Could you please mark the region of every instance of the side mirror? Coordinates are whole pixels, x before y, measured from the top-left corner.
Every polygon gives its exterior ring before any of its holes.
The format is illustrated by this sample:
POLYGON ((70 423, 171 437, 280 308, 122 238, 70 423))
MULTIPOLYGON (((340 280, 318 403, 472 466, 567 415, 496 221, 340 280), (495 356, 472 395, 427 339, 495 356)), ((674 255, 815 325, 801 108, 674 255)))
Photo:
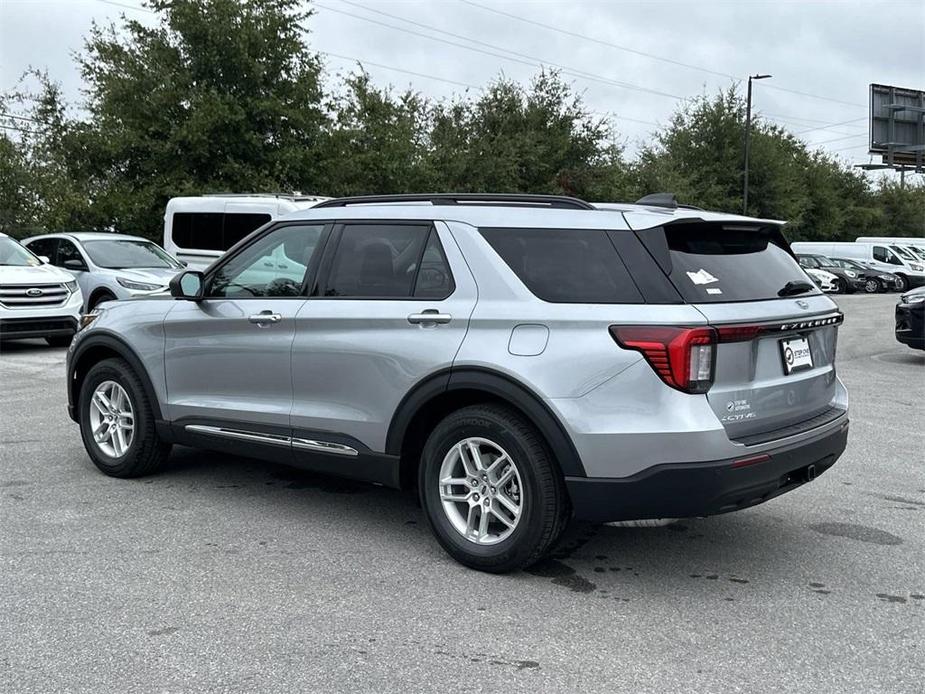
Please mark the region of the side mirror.
POLYGON ((38 257, 40 261, 44 264, 49 264, 51 259, 47 256, 43 255, 40 255, 36 257, 38 257))
POLYGON ((88 269, 85 263, 78 259, 68 259, 63 262, 63 267, 68 270, 85 271, 88 269))
POLYGON ((202 272, 194 270, 188 270, 180 273, 171 279, 169 286, 171 294, 174 298, 195 301, 200 301, 203 297, 204 285, 205 279, 202 272))

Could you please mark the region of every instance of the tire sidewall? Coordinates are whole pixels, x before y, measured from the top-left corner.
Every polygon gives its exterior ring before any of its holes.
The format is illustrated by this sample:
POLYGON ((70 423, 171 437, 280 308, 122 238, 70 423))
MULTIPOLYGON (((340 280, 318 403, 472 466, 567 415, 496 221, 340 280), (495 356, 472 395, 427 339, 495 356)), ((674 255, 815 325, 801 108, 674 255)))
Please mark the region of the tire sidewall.
POLYGON ((903 275, 899 274, 897 276, 899 280, 899 286, 897 287, 897 291, 902 292, 906 291, 909 285, 907 278, 903 275))
POLYGON ((126 367, 112 360, 107 360, 92 367, 82 383, 78 403, 80 418, 80 432, 86 450, 95 464, 105 473, 115 476, 124 475, 133 465, 138 455, 138 451, 151 423, 144 407, 143 395, 135 381, 126 374, 126 367), (119 384, 126 392, 130 400, 133 412, 134 428, 132 442, 125 454, 118 458, 113 458, 103 453, 93 439, 90 421, 90 402, 94 391, 102 382, 111 380, 119 384))
POLYGON ((876 293, 881 291, 881 286, 879 281, 874 279, 870 279, 865 281, 865 286, 864 288, 866 293, 876 293))
POLYGON ((522 554, 528 553, 542 533, 541 523, 536 522, 541 503, 539 480, 524 444, 520 437, 489 417, 481 415, 470 415, 463 418, 450 420, 447 426, 440 425, 434 431, 424 447, 419 474, 419 492, 427 520, 441 545, 457 560, 477 568, 490 568, 497 563, 515 560, 522 554), (480 545, 470 541, 459 534, 446 515, 439 494, 439 471, 445 457, 451 448, 461 441, 471 437, 485 438, 499 445, 513 460, 520 475, 522 505, 520 519, 512 534, 501 542, 491 545, 480 545))

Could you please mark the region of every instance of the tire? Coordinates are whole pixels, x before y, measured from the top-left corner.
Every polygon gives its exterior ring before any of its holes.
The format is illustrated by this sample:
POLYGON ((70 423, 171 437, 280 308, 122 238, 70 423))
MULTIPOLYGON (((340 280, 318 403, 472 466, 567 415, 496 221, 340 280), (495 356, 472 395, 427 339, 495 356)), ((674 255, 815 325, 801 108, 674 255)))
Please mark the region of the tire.
POLYGON ((897 281, 896 291, 900 292, 904 292, 909 286, 909 282, 906 276, 901 274, 897 274, 898 282, 897 281))
POLYGON ((834 281, 834 293, 839 294, 847 294, 847 283, 841 278, 836 278, 834 281))
POLYGON ((68 347, 71 343, 73 339, 73 335, 67 335, 63 336, 56 336, 46 337, 45 340, 48 345, 52 347, 68 347))
POLYGON ((78 398, 80 429, 85 449, 99 470, 112 477, 125 478, 139 477, 157 472, 164 466, 171 448, 169 444, 162 442, 156 434, 154 413, 139 377, 123 359, 112 358, 101 361, 91 367, 82 384, 78 398), (106 398, 111 403, 119 405, 118 410, 132 412, 133 430, 130 437, 122 440, 127 444, 120 453, 114 434, 108 443, 99 443, 93 438, 93 420, 102 418, 101 409, 90 403, 98 388, 106 384, 116 384, 123 392, 128 402, 128 407, 116 397, 112 397, 113 390, 108 391, 106 398))
POLYGON ((880 283, 878 280, 872 278, 865 280, 864 291, 869 294, 877 293, 882 290, 880 283))
POLYGON ((101 303, 105 301, 111 301, 116 300, 115 296, 108 292, 102 292, 94 296, 93 296, 88 304, 88 312, 93 310, 101 303))
MULTIPOLYGON (((569 517, 569 503, 561 473, 537 430, 520 415, 507 407, 492 405, 476 405, 457 410, 446 417, 432 431, 423 449, 418 479, 420 500, 430 527, 441 546, 457 561, 471 568, 493 573, 504 573, 527 567, 543 557, 560 535, 569 517), (458 443, 474 440, 488 481, 478 480, 479 487, 469 489, 474 477, 463 471, 464 477, 450 476, 468 484, 441 486, 441 468, 465 470, 458 443), (479 525, 473 529, 473 540, 467 537, 464 525, 474 512, 473 505, 478 508, 479 525), (496 461, 499 449, 511 462, 492 472, 488 469, 496 461), (488 507, 488 530, 481 540, 474 537, 481 532, 482 511, 488 507), (452 510, 447 510, 440 494, 450 492, 457 498, 465 496, 467 501, 446 501, 452 510), (519 513, 513 517, 501 501, 519 503, 519 513), (500 521, 495 512, 516 520, 512 528, 500 521), (498 479, 514 474, 513 479, 504 485, 492 486, 498 479)), ((474 457, 466 457, 468 463, 474 462, 474 457)))

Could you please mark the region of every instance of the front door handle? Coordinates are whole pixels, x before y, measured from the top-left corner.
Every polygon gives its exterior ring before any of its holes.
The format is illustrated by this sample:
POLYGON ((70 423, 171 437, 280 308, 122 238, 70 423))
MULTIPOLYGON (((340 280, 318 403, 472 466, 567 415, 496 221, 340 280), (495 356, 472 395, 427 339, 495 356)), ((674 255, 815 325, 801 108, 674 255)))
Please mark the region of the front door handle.
POLYGON ((282 320, 282 316, 269 310, 267 310, 260 313, 252 315, 248 318, 249 322, 262 326, 266 324, 278 323, 282 320))
POLYGON ((429 309, 419 313, 414 313, 409 315, 407 319, 410 324, 445 324, 450 322, 452 318, 451 314, 441 313, 434 309, 429 309))

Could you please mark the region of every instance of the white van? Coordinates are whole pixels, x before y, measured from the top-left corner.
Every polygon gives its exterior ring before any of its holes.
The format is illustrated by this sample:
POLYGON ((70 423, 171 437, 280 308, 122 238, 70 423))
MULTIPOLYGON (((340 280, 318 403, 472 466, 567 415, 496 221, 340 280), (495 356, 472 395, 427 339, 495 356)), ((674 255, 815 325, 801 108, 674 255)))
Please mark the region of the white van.
POLYGON ((236 243, 258 228, 276 218, 294 211, 310 207, 330 198, 295 194, 219 194, 194 197, 179 197, 170 199, 165 211, 163 248, 193 269, 204 269, 236 243))
POLYGON ((825 255, 831 258, 846 258, 860 261, 877 270, 894 274, 901 280, 902 286, 896 289, 903 291, 910 287, 916 287, 925 284, 925 261, 910 249, 896 244, 849 242, 795 242, 790 245, 795 254, 808 253, 825 255))
POLYGON ((896 245, 902 246, 917 255, 923 260, 925 260, 925 238, 907 237, 860 237, 855 240, 861 243, 883 243, 891 246, 896 245))

